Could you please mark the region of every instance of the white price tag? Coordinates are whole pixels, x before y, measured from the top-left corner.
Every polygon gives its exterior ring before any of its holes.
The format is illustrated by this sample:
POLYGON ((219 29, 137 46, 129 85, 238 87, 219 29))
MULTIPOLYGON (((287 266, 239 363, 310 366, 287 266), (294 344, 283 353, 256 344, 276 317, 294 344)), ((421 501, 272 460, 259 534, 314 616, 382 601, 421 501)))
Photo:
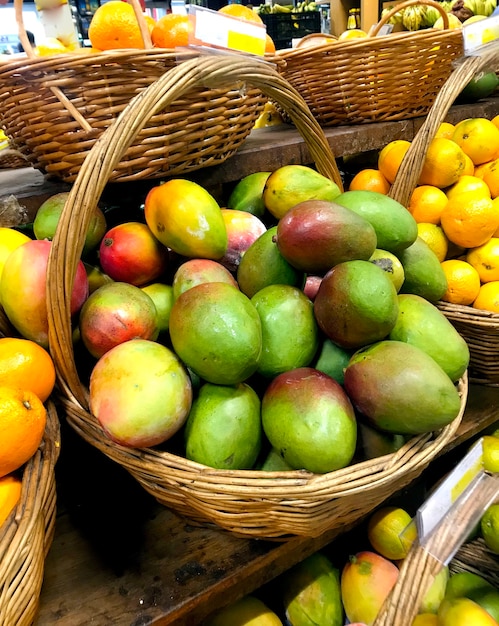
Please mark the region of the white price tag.
POLYGON ((492 16, 485 19, 474 22, 466 25, 462 28, 464 44, 464 51, 466 55, 472 53, 481 47, 491 42, 495 42, 496 46, 499 42, 499 16, 492 16))
POLYGON ((421 543, 429 535, 448 513, 460 495, 474 483, 484 473, 483 454, 483 440, 479 439, 461 461, 418 510, 416 517, 419 537, 421 543))
POLYGON ((241 19, 216 11, 193 5, 188 5, 189 16, 194 22, 193 34, 189 41, 189 45, 211 47, 263 56, 265 52, 266 38, 266 25, 241 19))

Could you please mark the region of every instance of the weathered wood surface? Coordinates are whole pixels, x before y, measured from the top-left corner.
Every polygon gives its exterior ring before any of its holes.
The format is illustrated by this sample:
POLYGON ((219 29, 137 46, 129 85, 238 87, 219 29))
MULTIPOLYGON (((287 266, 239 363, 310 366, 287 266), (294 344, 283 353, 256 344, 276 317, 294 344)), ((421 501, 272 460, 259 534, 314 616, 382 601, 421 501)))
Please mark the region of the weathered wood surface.
MULTIPOLYGON (((185 177, 197 182, 210 189, 220 185, 234 183, 244 176, 257 171, 271 171, 283 165, 292 163, 309 164, 310 158, 307 147, 296 129, 288 124, 253 131, 235 155, 220 165, 193 172, 185 177)), ((416 118, 395 122, 383 122, 353 126, 341 126, 324 130, 335 156, 340 157, 356 155, 380 149, 390 141, 397 139, 411 140, 423 122, 425 118, 416 118)), ((41 202, 54 193, 69 190, 69 185, 53 179, 48 181, 39 171, 29 168, 23 168, 16 170, 0 170, 0 198, 12 194, 21 199, 31 215, 40 206, 41 202)), ((469 117, 486 117, 490 119, 499 113, 499 96, 468 105, 457 105, 451 108, 447 120, 453 123, 469 117)), ((146 190, 158 180, 129 183, 113 183, 107 190, 107 196, 115 199, 135 197, 144 199, 146 190)))
MULTIPOLYGON (((109 624, 128 626, 156 625, 197 626, 208 613, 268 582, 297 562, 331 542, 343 529, 335 529, 316 539, 296 538, 283 543, 276 543, 239 538, 220 530, 191 525, 168 510, 157 506, 124 471, 79 440, 71 432, 63 430, 62 453, 58 469, 60 515, 57 520, 55 539, 47 560, 40 612, 36 626, 105 626, 109 624)), ((445 451, 448 452, 499 420, 499 389, 471 385, 465 418, 456 439, 445 451)))

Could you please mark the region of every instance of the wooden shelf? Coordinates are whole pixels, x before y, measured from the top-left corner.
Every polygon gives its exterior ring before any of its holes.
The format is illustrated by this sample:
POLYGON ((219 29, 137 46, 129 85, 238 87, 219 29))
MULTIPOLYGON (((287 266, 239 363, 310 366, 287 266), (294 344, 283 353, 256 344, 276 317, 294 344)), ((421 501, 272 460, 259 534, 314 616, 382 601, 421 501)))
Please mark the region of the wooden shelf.
MULTIPOLYGON (((239 538, 219 529, 194 526, 153 502, 124 470, 64 429, 61 458, 58 466, 59 506, 64 511, 57 517, 55 538, 47 559, 40 611, 35 626, 105 626, 111 624, 197 626, 207 614, 268 582, 307 556, 322 548, 347 528, 335 528, 317 539, 297 538, 281 543, 239 538)), ((499 420, 499 389, 471 385, 466 413, 457 438, 443 451, 447 453, 499 420)))

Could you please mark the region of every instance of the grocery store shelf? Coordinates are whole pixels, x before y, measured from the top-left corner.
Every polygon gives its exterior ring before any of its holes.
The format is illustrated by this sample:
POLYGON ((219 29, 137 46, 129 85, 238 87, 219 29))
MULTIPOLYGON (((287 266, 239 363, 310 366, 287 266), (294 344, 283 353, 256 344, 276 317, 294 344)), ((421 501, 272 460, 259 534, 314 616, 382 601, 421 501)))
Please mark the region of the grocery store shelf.
MULTIPOLYGON (((219 165, 202 169, 185 176, 211 190, 219 185, 233 184, 246 175, 258 171, 271 171, 283 165, 293 163, 310 164, 311 160, 307 146, 297 130, 288 124, 254 130, 235 154, 225 162, 219 165)), ((414 119, 391 122, 381 122, 350 126, 342 126, 325 129, 325 133, 336 157, 344 157, 379 150, 390 141, 396 139, 412 140, 425 118, 419 117, 414 119)), ((12 194, 21 199, 31 213, 49 196, 60 191, 69 189, 69 185, 47 178, 40 172, 31 168, 23 168, 18 170, 0 170, 0 189, 3 197, 12 194)), ((452 106, 446 119, 452 123, 470 117, 486 117, 490 119, 499 113, 499 97, 493 97, 473 104, 452 106)), ((116 183, 108 185, 107 193, 116 203, 123 197, 128 201, 133 197, 143 200, 146 189, 159 181, 157 180, 128 183, 116 183)))
MULTIPOLYGON (((59 507, 61 512, 57 519, 55 539, 48 556, 40 612, 34 626, 103 626, 111 624, 134 626, 155 625, 196 626, 210 612, 258 588, 310 554, 322 548, 347 528, 337 528, 316 539, 296 538, 280 543, 240 538, 214 528, 194 526, 153 502, 125 471, 63 429, 62 453, 59 465, 59 507)), ((499 420, 499 389, 471 384, 465 416, 457 437, 443 452, 449 452, 499 420)))

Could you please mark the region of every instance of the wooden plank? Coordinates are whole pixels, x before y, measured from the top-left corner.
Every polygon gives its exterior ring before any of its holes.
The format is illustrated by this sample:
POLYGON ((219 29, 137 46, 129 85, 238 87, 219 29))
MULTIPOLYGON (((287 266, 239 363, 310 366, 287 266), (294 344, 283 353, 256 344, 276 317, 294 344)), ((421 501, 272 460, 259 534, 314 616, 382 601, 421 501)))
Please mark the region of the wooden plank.
MULTIPOLYGON (((210 612, 258 588, 310 554, 322 548, 347 528, 334 529, 316 539, 296 538, 280 543, 240 538, 219 529, 194 526, 153 502, 126 472, 68 432, 63 431, 63 451, 59 468, 60 506, 67 506, 66 512, 58 517, 54 542, 48 556, 40 612, 35 626, 104 626, 110 624, 196 626, 210 612)), ((499 388, 471 385, 465 417, 457 438, 446 448, 446 453, 499 420, 499 388)))
MULTIPOLYGON (((285 164, 311 164, 311 158, 306 144, 296 129, 289 124, 254 130, 236 153, 224 163, 197 171, 185 176, 211 190, 217 186, 233 184, 246 175, 259 171, 272 171, 285 164)), ((409 120, 327 128, 323 130, 336 157, 344 157, 379 150, 389 142, 396 139, 412 140, 425 118, 421 117, 409 120)), ((0 180, 1 198, 11 194, 23 200, 31 216, 49 195, 69 189, 69 185, 43 176, 40 172, 30 167, 17 170, 0 170, 0 180)), ((141 202, 150 187, 159 183, 159 178, 131 183, 115 183, 107 186, 104 196, 116 204, 123 200, 141 202)), ((499 113, 499 97, 487 99, 471 105, 457 105, 451 108, 447 120, 454 123, 469 117, 486 117, 490 119, 499 113)))

